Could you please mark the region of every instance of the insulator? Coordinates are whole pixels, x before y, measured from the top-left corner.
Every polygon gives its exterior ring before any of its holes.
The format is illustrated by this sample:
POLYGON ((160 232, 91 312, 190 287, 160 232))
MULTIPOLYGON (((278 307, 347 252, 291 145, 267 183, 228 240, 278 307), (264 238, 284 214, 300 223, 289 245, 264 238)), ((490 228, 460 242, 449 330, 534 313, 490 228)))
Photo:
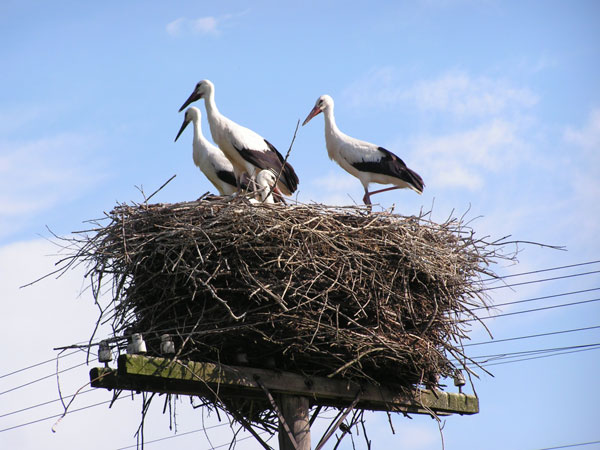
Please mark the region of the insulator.
POLYGON ((104 340, 100 342, 99 347, 98 358, 99 362, 103 363, 107 363, 111 361, 113 359, 112 354, 112 352, 108 343, 106 340, 104 340))
POLYGON ((170 336, 169 334, 162 334, 161 339, 160 350, 161 354, 174 354, 175 352, 175 347, 174 342, 170 336))
POLYGON ((457 370, 454 379, 454 385, 460 387, 464 386, 466 383, 465 377, 464 376, 461 370, 457 370))
POLYGON ((127 354, 139 354, 146 353, 146 346, 145 342, 142 338, 142 335, 139 333, 134 333, 131 337, 131 341, 127 347, 127 354))

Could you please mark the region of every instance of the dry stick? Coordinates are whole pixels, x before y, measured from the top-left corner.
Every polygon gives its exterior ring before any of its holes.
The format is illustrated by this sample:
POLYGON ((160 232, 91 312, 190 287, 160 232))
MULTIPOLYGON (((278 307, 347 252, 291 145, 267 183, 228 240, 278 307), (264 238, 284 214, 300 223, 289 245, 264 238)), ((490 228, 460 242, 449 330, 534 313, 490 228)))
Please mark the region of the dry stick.
POLYGON ((162 185, 148 197, 145 200, 146 205, 150 199, 161 190, 170 182, 176 177, 176 174, 175 174, 170 178, 162 185))
POLYGON ((319 442, 315 448, 315 450, 320 450, 325 444, 337 429, 346 417, 354 408, 358 402, 361 396, 362 392, 363 391, 359 390, 353 402, 352 403, 339 418, 333 427, 321 438, 319 442))
POLYGON ((264 391, 268 398, 273 408, 276 412, 280 422, 287 434, 290 441, 295 449, 298 450, 298 445, 293 434, 288 425, 283 415, 274 400, 271 394, 261 381, 259 375, 254 375, 254 379, 258 386, 264 391))
POLYGON ((204 285, 209 291, 213 298, 220 302, 221 304, 225 306, 230 315, 234 320, 238 321, 242 319, 246 316, 246 313, 241 314, 243 315, 237 316, 235 315, 230 307, 226 301, 218 296, 214 290, 212 286, 200 279, 199 278, 200 283, 204 285))
MULTIPOLYGON (((66 415, 70 406, 82 389, 88 387, 88 383, 83 384, 73 395, 69 403, 65 406, 63 401, 64 411, 60 417, 55 422, 51 429, 54 434, 58 425, 66 415)), ((101 379, 112 372, 106 372, 93 379, 90 383, 92 383, 101 379)), ((62 401, 62 394, 61 396, 61 403, 62 401)))
POLYGON ((271 187, 266 197, 265 196, 265 200, 271 195, 278 183, 282 173, 284 169, 289 156, 296 138, 296 137, 300 122, 300 118, 297 123, 293 137, 287 152, 285 156, 283 161, 282 166, 277 175, 275 183, 271 187))
POLYGON ((252 434, 266 450, 273 450, 260 436, 254 429, 251 424, 251 423, 246 420, 243 416, 233 409, 231 409, 230 412, 234 417, 237 420, 241 423, 244 428, 252 434))
POLYGON ((322 405, 318 405, 313 413, 313 414, 309 422, 309 427, 312 427, 313 424, 318 417, 318 415, 320 412, 322 408, 322 405))

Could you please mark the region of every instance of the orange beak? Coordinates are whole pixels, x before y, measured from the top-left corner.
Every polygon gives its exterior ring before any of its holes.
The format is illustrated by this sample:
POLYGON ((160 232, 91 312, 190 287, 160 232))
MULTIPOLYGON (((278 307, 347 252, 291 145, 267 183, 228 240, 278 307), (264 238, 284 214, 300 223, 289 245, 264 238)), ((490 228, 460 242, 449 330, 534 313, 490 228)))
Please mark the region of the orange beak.
POLYGON ((315 106, 311 111, 304 121, 302 125, 303 126, 307 124, 311 119, 317 115, 322 112, 320 108, 319 107, 315 105, 315 106))

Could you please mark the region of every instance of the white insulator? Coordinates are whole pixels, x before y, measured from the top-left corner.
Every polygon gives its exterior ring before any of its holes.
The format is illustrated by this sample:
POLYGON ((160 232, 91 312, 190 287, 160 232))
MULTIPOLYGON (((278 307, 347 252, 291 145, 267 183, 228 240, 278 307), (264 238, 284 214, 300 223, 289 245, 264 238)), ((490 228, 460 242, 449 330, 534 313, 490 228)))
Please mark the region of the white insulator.
POLYGON ((104 340, 100 342, 99 347, 98 358, 99 362, 103 363, 107 363, 111 361, 113 359, 112 354, 112 352, 108 343, 106 340, 104 340))
POLYGON ((465 377, 464 376, 461 370, 457 370, 454 379, 454 385, 460 387, 464 386, 466 383, 465 377))
POLYGON ((139 333, 134 333, 131 337, 131 341, 127 347, 127 354, 137 354, 146 353, 146 346, 145 342, 142 338, 142 335, 139 333))
POLYGON ((161 354, 174 354, 175 352, 175 347, 174 342, 170 336, 169 334, 162 334, 161 339, 160 350, 161 354))

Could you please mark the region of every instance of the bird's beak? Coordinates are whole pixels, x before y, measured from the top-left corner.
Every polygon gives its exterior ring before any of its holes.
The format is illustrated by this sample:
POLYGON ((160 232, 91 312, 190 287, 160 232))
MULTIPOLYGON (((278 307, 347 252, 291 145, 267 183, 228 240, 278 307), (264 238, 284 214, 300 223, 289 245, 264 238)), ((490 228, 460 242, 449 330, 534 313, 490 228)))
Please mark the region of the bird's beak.
POLYGON ((189 123, 190 121, 185 119, 184 120, 178 133, 176 137, 174 141, 175 143, 179 137, 182 133, 189 123))
POLYGON ((320 108, 316 105, 315 106, 311 111, 302 124, 302 126, 306 125, 311 119, 317 115, 322 112, 320 108))
POLYGON ((184 109, 190 104, 202 98, 202 94, 195 91, 188 97, 188 98, 184 103, 179 110, 180 113, 183 109, 184 109))

